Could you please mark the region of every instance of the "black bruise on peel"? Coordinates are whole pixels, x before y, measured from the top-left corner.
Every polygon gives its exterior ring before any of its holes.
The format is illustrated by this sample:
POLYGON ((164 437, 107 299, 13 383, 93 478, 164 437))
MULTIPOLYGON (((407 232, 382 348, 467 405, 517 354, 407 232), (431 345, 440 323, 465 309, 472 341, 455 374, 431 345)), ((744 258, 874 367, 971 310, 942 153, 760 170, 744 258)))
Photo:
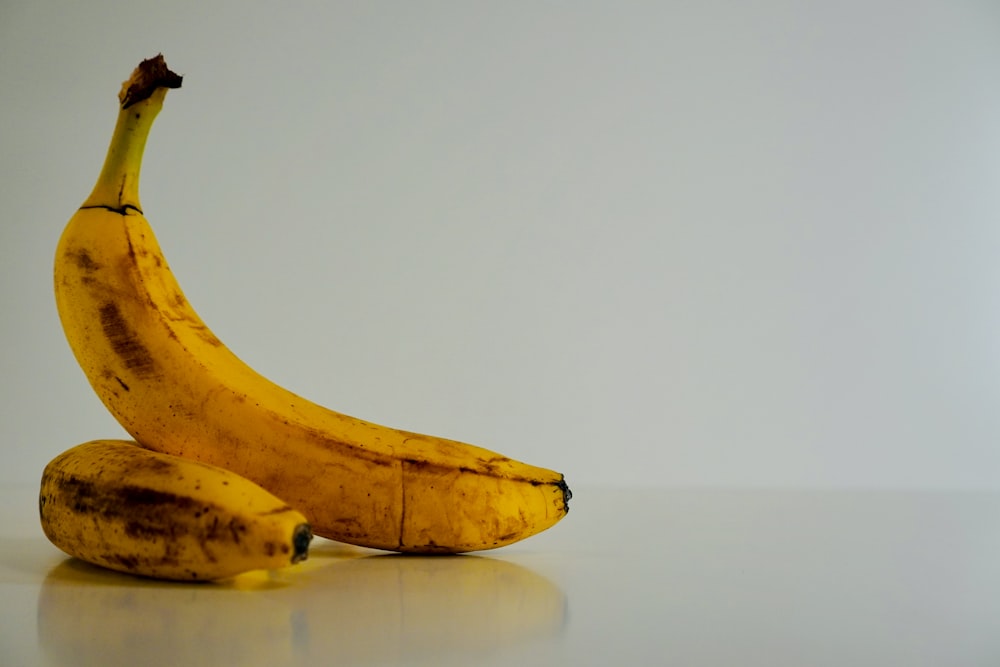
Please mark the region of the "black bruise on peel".
POLYGON ((113 302, 109 302, 100 307, 99 316, 102 330, 116 355, 120 358, 126 367, 140 377, 152 375, 156 371, 155 362, 150 352, 140 341, 123 317, 117 305, 113 302))
POLYGON ((62 491, 72 499, 73 510, 82 513, 95 513, 110 517, 122 515, 126 510, 134 515, 138 515, 151 512, 158 514, 166 508, 188 510, 199 504, 192 498, 171 493, 158 491, 141 486, 125 485, 109 491, 89 480, 79 478, 75 475, 70 475, 62 480, 62 491))

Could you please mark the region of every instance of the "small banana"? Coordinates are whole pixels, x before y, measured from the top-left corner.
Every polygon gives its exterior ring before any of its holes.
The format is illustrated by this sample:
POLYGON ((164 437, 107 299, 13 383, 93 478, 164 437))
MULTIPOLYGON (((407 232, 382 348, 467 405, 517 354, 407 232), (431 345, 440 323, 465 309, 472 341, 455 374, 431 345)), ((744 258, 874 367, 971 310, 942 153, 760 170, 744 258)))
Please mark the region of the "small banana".
POLYGON ((135 439, 150 449, 212 463, 249 478, 304 512, 317 535, 361 546, 409 552, 458 552, 495 548, 531 536, 557 523, 566 513, 571 495, 562 474, 462 442, 380 426, 315 404, 262 377, 231 352, 210 330, 186 299, 162 253, 139 201, 139 172, 148 133, 169 89, 179 87, 181 80, 159 57, 143 62, 122 86, 118 119, 102 171, 90 196, 66 225, 55 255, 55 297, 64 332, 78 361, 102 402, 135 439))
POLYGON ((149 451, 133 442, 122 440, 95 440, 72 448, 54 458, 43 471, 39 500, 41 524, 47 538, 67 554, 106 568, 155 578, 190 581, 222 579, 252 570, 281 568, 306 559, 312 535, 306 517, 252 482, 229 471, 195 461, 149 451))

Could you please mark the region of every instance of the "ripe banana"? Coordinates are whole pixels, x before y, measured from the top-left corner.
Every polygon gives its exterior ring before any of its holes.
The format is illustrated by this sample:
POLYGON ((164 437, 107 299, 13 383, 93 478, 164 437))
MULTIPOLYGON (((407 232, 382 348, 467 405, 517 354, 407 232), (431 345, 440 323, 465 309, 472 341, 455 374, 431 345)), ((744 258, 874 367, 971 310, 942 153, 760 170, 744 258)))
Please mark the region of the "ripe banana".
POLYGON ((146 450, 134 442, 119 440, 95 440, 72 448, 54 458, 43 471, 39 500, 42 529, 52 543, 70 555, 111 569, 157 578, 193 581, 219 579, 258 569, 278 569, 306 559, 312 535, 306 517, 252 482, 229 471, 191 460, 146 450))
POLYGON ((571 495, 561 473, 526 464, 470 444, 385 427, 334 411, 304 399, 266 379, 240 360, 213 334, 186 299, 164 257, 140 204, 138 188, 140 168, 148 133, 169 89, 181 83, 160 56, 143 62, 122 86, 118 119, 102 171, 93 190, 65 228, 55 255, 55 295, 61 322, 75 356, 104 404, 134 438, 150 449, 212 463, 251 479, 305 513, 317 535, 361 546, 408 552, 458 552, 495 548, 523 539, 552 526, 566 514, 571 495))

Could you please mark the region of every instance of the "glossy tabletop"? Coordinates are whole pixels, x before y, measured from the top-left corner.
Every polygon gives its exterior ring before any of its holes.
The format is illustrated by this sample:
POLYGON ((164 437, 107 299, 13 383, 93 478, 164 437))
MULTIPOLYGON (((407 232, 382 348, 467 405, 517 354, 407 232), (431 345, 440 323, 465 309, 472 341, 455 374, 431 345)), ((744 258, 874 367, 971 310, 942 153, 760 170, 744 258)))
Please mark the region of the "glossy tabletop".
POLYGON ((1000 493, 888 490, 576 489, 568 518, 546 533, 500 550, 453 557, 398 556, 316 540, 308 562, 283 571, 253 573, 222 583, 173 585, 105 571, 66 557, 47 542, 37 523, 34 486, 0 488, 0 654, 4 665, 146 665, 444 665, 910 665, 997 665, 1000 653, 1000 493))

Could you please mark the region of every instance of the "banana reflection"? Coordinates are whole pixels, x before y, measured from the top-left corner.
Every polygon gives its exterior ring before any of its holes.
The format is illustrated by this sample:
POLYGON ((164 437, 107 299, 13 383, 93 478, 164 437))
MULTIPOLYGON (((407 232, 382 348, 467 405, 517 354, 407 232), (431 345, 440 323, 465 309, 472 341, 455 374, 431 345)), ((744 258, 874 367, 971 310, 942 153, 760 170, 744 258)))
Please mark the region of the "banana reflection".
POLYGON ((240 578, 240 583, 221 586, 150 581, 106 570, 68 558, 52 569, 42 584, 38 604, 38 640, 48 665, 147 665, 151 667, 185 665, 254 665, 261 655, 278 655, 287 651, 291 640, 289 625, 291 609, 258 594, 271 583, 254 575, 240 578))
POLYGON ((564 630, 567 613, 566 595, 550 581, 533 571, 510 562, 481 556, 420 556, 392 554, 348 561, 317 571, 313 592, 299 600, 308 637, 306 657, 336 656, 338 664, 390 664, 445 655, 470 655, 469 665, 476 662, 470 657, 485 652, 493 654, 505 647, 553 636, 564 630))
POLYGON ((459 657, 542 639, 560 633, 566 621, 566 598, 562 591, 543 576, 511 562, 479 556, 340 555, 330 558, 317 557, 286 573, 243 575, 223 585, 159 583, 107 572, 71 559, 53 567, 42 586, 38 604, 38 633, 42 651, 51 664, 142 665, 273 665, 313 658, 349 665, 382 664, 442 656, 459 657))

